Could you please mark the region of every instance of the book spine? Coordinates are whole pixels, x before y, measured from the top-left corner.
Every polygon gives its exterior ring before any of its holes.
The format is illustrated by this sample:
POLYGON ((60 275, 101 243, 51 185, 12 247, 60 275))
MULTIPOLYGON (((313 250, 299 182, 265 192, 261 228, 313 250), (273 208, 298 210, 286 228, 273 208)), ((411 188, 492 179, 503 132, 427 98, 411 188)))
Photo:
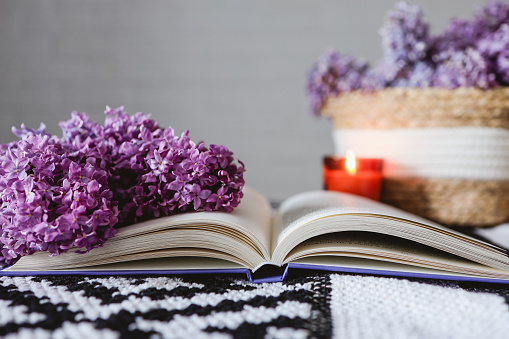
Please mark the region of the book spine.
POLYGON ((250 282, 255 283, 278 282, 285 280, 288 274, 288 265, 278 266, 270 264, 266 264, 261 267, 254 272, 247 270, 247 277, 250 282))

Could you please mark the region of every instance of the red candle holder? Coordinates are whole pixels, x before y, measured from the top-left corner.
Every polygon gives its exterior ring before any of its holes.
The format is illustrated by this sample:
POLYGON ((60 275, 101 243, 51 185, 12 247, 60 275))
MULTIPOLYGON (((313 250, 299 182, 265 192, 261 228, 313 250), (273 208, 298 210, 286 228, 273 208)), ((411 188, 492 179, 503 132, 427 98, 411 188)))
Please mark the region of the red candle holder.
POLYGON ((375 200, 380 200, 383 173, 383 159, 355 158, 355 168, 354 173, 347 171, 346 166, 346 158, 341 158, 334 156, 325 156, 323 163, 323 171, 324 189, 328 190, 346 192, 366 197, 375 200))

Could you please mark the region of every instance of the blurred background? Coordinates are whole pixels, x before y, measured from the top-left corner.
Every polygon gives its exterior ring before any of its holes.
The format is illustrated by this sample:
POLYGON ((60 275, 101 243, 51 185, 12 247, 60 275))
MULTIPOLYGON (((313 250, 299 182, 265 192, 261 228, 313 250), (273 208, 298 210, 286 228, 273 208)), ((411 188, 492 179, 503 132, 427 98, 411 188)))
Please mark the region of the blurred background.
MULTIPOLYGON (((246 165, 245 181, 272 199, 281 199, 301 191, 321 188, 321 163, 323 155, 333 153, 330 122, 310 115, 304 88, 307 73, 321 54, 330 46, 374 64, 381 58, 379 29, 386 14, 394 5, 395 1, 382 0, 360 1, 307 1, 301 0, 269 1, 201 0, 193 1, 141 0, 0 0, 0 143, 6 143, 15 139, 10 128, 24 123, 30 127, 38 127, 40 122, 45 122, 48 132, 61 136, 58 121, 69 119, 71 111, 87 112, 94 121, 103 122, 105 106, 117 107, 123 105, 130 114, 141 111, 149 114, 164 127, 171 126, 179 133, 188 129, 193 140, 227 145, 246 165)), ((485 1, 463 0, 408 1, 422 7, 434 32, 441 31, 450 17, 470 17, 475 9, 483 5, 485 1)))

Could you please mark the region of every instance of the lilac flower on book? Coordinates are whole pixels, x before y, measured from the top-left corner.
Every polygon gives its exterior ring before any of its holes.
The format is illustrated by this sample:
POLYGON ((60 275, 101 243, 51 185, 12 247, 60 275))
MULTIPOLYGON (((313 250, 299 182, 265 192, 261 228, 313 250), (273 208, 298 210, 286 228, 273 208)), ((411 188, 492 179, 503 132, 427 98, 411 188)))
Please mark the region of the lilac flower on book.
POLYGON ((226 146, 214 145, 206 146, 203 142, 195 143, 188 137, 188 130, 176 137, 172 128, 163 129, 147 115, 140 113, 130 116, 121 107, 116 109, 107 108, 104 125, 94 122, 84 113, 73 112, 71 119, 60 123, 63 133, 62 139, 47 134, 43 123, 39 129, 31 129, 24 126, 13 131, 21 140, 0 146, 0 256, 0 266, 11 264, 23 256, 39 251, 47 251, 55 256, 75 247, 80 254, 102 245, 117 232, 116 228, 142 220, 189 211, 209 211, 222 210, 229 213, 239 204, 242 197, 244 166, 242 162, 235 163, 232 152, 226 146))
POLYGON ((120 107, 116 109, 107 108, 104 126, 90 121, 85 113, 74 113, 70 121, 60 123, 64 133, 64 148, 72 151, 74 161, 82 166, 88 163, 99 167, 107 172, 109 184, 114 194, 114 200, 119 201, 119 224, 124 225, 150 218, 192 211, 203 211, 222 210, 229 212, 238 205, 242 196, 244 164, 234 164, 233 154, 226 146, 210 145, 210 150, 203 142, 195 143, 190 139, 188 130, 177 137, 172 127, 162 128, 149 116, 140 113, 130 116, 120 107), (229 200, 221 204, 207 202, 207 198, 213 192, 217 192, 222 186, 227 187, 229 200))
POLYGON ((113 195, 109 188, 106 173, 102 170, 88 164, 82 168, 69 159, 58 138, 51 137, 42 130, 30 130, 22 128, 23 132, 18 134, 23 138, 11 144, 0 153, 0 197, 2 208, 0 212, 1 231, 0 238, 0 265, 10 264, 22 256, 39 251, 47 251, 54 255, 65 252, 74 246, 87 251, 95 247, 102 246, 106 240, 112 237, 116 231, 113 227, 117 222, 117 211, 116 202, 111 199, 113 195), (85 243, 77 240, 86 236, 90 239, 85 243), (97 215, 100 222, 92 222, 97 215))
POLYGON ((239 203, 242 196, 244 166, 240 161, 238 165, 234 163, 233 154, 225 146, 211 145, 209 150, 202 142, 196 144, 189 139, 187 130, 179 137, 174 136, 173 130, 169 133, 161 133, 156 129, 152 134, 152 138, 146 139, 139 147, 143 156, 133 155, 139 159, 140 169, 134 169, 138 174, 137 178, 131 187, 124 189, 124 197, 135 197, 125 203, 121 216, 122 220, 141 220, 150 216, 168 215, 191 211, 204 211, 223 210, 230 213, 239 203), (206 200, 212 193, 223 189, 228 192, 221 204, 206 200))

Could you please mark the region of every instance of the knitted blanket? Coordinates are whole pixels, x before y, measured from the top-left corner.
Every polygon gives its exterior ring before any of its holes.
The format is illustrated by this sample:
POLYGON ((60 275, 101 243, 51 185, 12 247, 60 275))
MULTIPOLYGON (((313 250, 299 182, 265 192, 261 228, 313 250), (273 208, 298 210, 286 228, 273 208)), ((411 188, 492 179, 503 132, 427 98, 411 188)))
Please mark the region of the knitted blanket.
POLYGON ((212 277, 196 276, 174 277, 112 277, 102 278, 71 276, 63 277, 0 277, 0 336, 8 338, 248 338, 330 338, 464 338, 506 338, 509 332, 509 286, 415 280, 368 276, 332 274, 322 273, 293 277, 282 283, 252 284, 235 277, 212 277))
MULTIPOLYGON (((509 285, 502 285, 368 276, 331 273, 300 272, 291 274, 286 281, 278 283, 251 284, 240 276, 121 276, 99 277, 69 276, 0 277, 0 337, 11 338, 249 338, 460 338, 506 338, 509 334, 509 285)), ((509 234, 509 224, 504 229, 498 228, 483 232, 483 236, 495 235, 499 241, 509 234)))

